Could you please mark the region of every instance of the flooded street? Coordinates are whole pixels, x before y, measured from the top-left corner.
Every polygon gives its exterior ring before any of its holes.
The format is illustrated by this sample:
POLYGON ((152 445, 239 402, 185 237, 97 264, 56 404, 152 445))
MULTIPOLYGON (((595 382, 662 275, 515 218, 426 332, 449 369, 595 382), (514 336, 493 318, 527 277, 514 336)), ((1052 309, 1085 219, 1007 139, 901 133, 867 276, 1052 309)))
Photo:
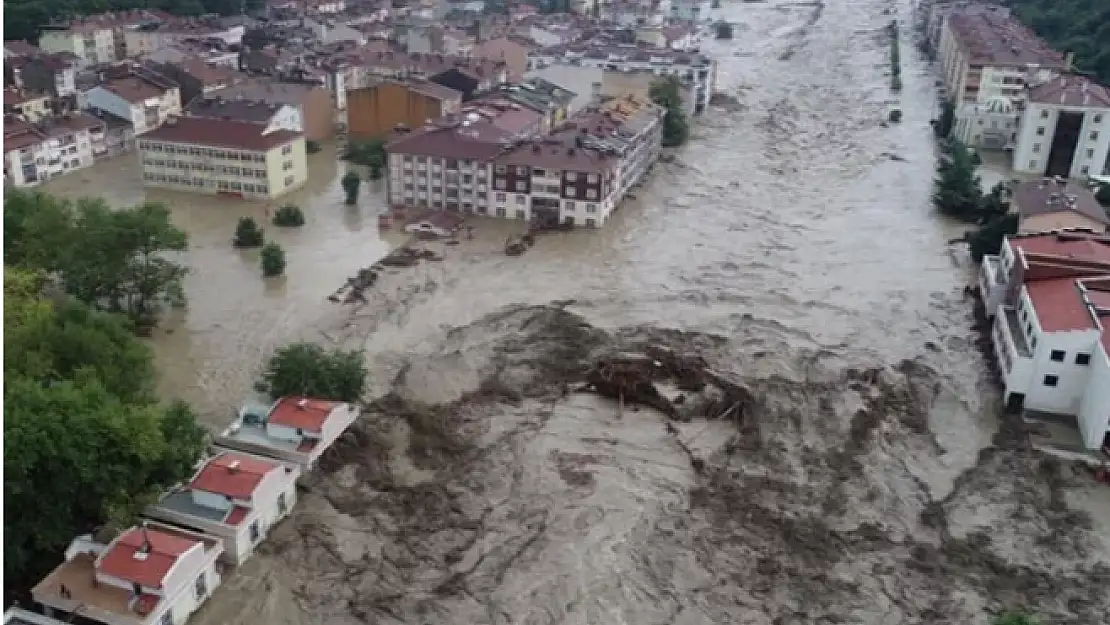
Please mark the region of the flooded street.
MULTIPOLYGON (((311 479, 296 511, 193 619, 198 624, 610 625, 983 624, 1002 607, 1031 604, 1056 624, 1102 625, 1110 611, 1106 497, 1068 469, 1023 450, 998 422, 998 400, 974 341, 967 254, 946 245, 963 227, 943 222, 928 203, 936 154, 928 122, 934 113, 933 74, 905 44, 902 95, 890 94, 884 8, 909 23, 909 3, 880 0, 830 0, 830 4, 733 3, 721 12, 736 25, 736 40, 706 46, 721 62, 718 89, 738 95, 743 111, 710 111, 674 163, 661 164, 603 231, 544 235, 524 257, 505 257, 501 244, 521 223, 477 221, 476 240, 442 249, 446 260, 388 274, 367 306, 350 310, 324 298, 384 248, 372 215, 381 197, 366 195, 357 212, 344 207, 331 154, 313 156, 313 180, 323 181, 295 198, 310 217, 305 229, 276 234, 289 250, 289 278, 272 284, 259 278, 256 258, 233 251, 228 243, 237 218, 249 208, 150 195, 175 205, 175 219, 192 234, 189 311, 156 338, 167 393, 185 396, 218 428, 248 392, 262 358, 275 346, 299 337, 367 350, 374 397, 385 396, 311 479), (598 352, 649 343, 696 352, 749 387, 756 400, 745 416, 755 427, 695 420, 669 430, 651 410, 619 412, 614 402, 557 389, 598 352), (881 124, 898 101, 905 114, 901 125, 881 124)), ((109 201, 134 202, 143 196, 129 164, 112 175, 109 201)))

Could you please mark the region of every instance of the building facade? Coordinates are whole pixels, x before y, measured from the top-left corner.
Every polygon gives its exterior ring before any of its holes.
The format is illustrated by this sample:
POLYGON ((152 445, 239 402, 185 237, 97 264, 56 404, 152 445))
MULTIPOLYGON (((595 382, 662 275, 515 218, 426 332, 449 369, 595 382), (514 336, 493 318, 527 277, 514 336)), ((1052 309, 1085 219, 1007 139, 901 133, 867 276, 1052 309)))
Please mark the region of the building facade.
POLYGON ((1085 77, 1071 74, 1062 74, 1029 90, 1028 105, 1022 120, 1013 156, 1013 170, 1028 174, 1077 178, 1108 173, 1104 170, 1110 157, 1110 89, 1085 77))
POLYGON ((131 123, 137 136, 160 127, 167 119, 181 115, 181 106, 180 91, 176 83, 156 73, 138 68, 131 68, 129 76, 109 79, 85 92, 82 99, 86 107, 95 111, 103 111, 124 119, 131 123))
POLYGON ((348 133, 352 138, 359 139, 381 138, 390 134, 399 126, 414 128, 422 126, 427 120, 458 112, 462 102, 462 93, 432 82, 413 80, 405 81, 385 80, 377 84, 346 92, 348 133))
POLYGON ((263 200, 276 198, 300 187, 307 181, 307 160, 304 134, 285 130, 268 131, 264 125, 247 122, 197 117, 182 117, 171 121, 139 138, 137 143, 144 185, 182 191, 263 200))
POLYGON ((46 123, 31 124, 27 122, 15 120, 4 120, 4 182, 15 187, 36 186, 54 177, 91 166, 103 147, 105 128, 101 121, 89 115, 79 114, 68 117, 55 118, 46 123))

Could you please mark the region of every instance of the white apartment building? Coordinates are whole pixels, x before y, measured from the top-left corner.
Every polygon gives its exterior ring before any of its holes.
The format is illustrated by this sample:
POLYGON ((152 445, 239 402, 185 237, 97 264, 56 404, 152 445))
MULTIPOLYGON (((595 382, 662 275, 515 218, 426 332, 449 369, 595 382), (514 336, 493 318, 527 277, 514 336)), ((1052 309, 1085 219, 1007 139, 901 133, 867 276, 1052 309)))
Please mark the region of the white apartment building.
POLYGON ((159 502, 146 510, 146 516, 185 527, 190 527, 220 538, 223 542, 224 558, 235 567, 246 561, 271 528, 288 515, 297 499, 296 481, 301 472, 299 466, 238 452, 222 452, 206 462, 188 484, 168 492, 159 502))
POLYGON ((107 544, 98 543, 92 536, 83 536, 74 540, 65 554, 65 562, 55 569, 32 590, 34 601, 44 606, 47 616, 72 615, 106 625, 183 625, 221 583, 222 579, 215 566, 224 549, 217 538, 152 522, 128 530, 107 544))
POLYGON ((250 405, 241 409, 238 418, 215 439, 219 446, 293 463, 305 471, 310 470, 319 458, 359 416, 359 411, 353 404, 291 396, 279 399, 269 406, 250 405))
POLYGON ((105 13, 74 20, 62 27, 50 26, 45 28, 40 35, 39 47, 45 52, 68 52, 77 56, 84 65, 94 65, 119 61, 126 57, 125 33, 141 25, 172 21, 173 17, 161 11, 144 9, 114 13, 105 13))
POLYGON ((51 119, 34 125, 27 122, 9 119, 4 122, 4 182, 14 187, 36 186, 54 177, 91 166, 98 155, 106 151, 104 125, 102 121, 86 114, 79 114, 74 116, 51 119))
POLYGON ((1110 239, 1082 232, 1057 232, 1008 237, 999 256, 985 258, 979 280, 985 306, 996 303, 992 339, 1005 387, 1005 400, 1008 407, 1076 417, 1085 448, 1094 449, 1110 446, 1110 336, 1103 324, 1110 312, 1110 239))
POLYGON ((632 45, 597 45, 588 43, 579 45, 550 47, 532 52, 529 56, 528 69, 534 70, 557 65, 565 65, 600 68, 607 74, 619 77, 640 74, 650 77, 674 75, 690 85, 686 98, 691 100, 689 108, 693 115, 699 115, 707 109, 716 84, 717 62, 711 58, 701 54, 662 49, 647 49, 632 45))
POLYGON ((1076 178, 1104 174, 1110 152, 1110 89, 1085 77, 1069 74, 1062 74, 1051 80, 1033 87, 1029 91, 1027 108, 1023 117, 1013 155, 1013 169, 1021 173, 1076 178))
POLYGON ((161 126, 167 119, 181 114, 180 89, 175 83, 157 74, 136 69, 129 77, 106 80, 84 93, 83 100, 87 108, 107 112, 132 123, 136 137, 161 126))

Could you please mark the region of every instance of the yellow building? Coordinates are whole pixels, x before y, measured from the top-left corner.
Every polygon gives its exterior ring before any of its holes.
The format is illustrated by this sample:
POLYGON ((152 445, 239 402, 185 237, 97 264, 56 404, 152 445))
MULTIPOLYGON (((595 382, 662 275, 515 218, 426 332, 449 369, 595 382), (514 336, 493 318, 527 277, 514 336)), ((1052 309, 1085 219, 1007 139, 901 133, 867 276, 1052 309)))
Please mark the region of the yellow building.
POLYGON ((303 185, 307 179, 306 143, 303 133, 286 130, 267 131, 266 125, 218 118, 183 117, 170 120, 160 127, 141 136, 137 142, 145 185, 182 191, 263 200, 279 197, 303 185))

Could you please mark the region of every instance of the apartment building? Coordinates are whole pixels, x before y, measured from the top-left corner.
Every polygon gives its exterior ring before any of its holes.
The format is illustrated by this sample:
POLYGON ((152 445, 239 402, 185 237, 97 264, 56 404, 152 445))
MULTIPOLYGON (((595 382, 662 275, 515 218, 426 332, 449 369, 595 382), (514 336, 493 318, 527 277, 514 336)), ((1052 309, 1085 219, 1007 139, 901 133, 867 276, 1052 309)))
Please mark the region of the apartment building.
POLYGON ((71 622, 76 618, 106 625, 183 625, 222 581, 216 562, 223 552, 221 542, 216 538, 183 529, 155 523, 146 523, 131 528, 105 544, 92 535, 77 537, 66 551, 65 560, 32 590, 33 601, 43 606, 47 616, 57 616, 71 622))
POLYGON ((516 219, 547 227, 559 225, 599 227, 605 223, 632 186, 640 181, 660 152, 662 110, 632 96, 586 111, 561 123, 547 136, 536 135, 534 126, 542 120, 537 112, 524 108, 505 110, 502 120, 488 118, 480 101, 460 117, 443 119, 388 144, 390 203, 516 219), (513 128, 505 118, 517 120, 513 128))
POLYGON ((432 82, 421 80, 385 80, 374 85, 350 91, 346 95, 348 132, 351 137, 362 140, 386 137, 400 127, 414 128, 421 126, 428 120, 459 112, 462 102, 462 93, 432 82))
POLYGON ((167 20, 147 23, 122 29, 126 56, 134 58, 143 56, 166 47, 188 40, 218 40, 226 44, 240 44, 246 28, 241 25, 223 26, 218 20, 209 18, 194 18, 190 19, 175 18, 167 20))
POLYGON ((38 93, 11 87, 6 87, 3 92, 3 103, 4 113, 14 115, 31 122, 36 122, 53 114, 50 95, 43 93, 38 93))
POLYGON ((242 99, 247 100, 262 101, 275 105, 290 106, 297 110, 300 120, 300 127, 304 129, 305 139, 309 141, 322 141, 334 136, 335 116, 335 107, 332 95, 325 86, 304 82, 286 82, 269 79, 256 79, 236 83, 226 88, 208 92, 206 97, 221 97, 226 100, 242 99))
POLYGON ((301 472, 298 466, 240 452, 224 451, 207 460, 188 483, 166 493, 157 504, 148 507, 145 513, 149 517, 181 526, 194 528, 221 539, 224 547, 224 559, 235 567, 246 561, 272 528, 288 515, 297 499, 296 481, 301 472))
POLYGON ((80 61, 70 53, 59 53, 47 54, 41 53, 31 56, 24 56, 7 59, 4 64, 10 69, 13 84, 20 89, 46 94, 54 98, 60 98, 76 95, 76 76, 80 61))
POLYGON ((109 78, 85 92, 81 97, 86 107, 95 111, 105 111, 132 123, 136 135, 142 135, 161 126, 168 119, 181 114, 180 90, 177 84, 164 76, 138 66, 127 68, 127 76, 109 78))
POLYGON ((182 105, 187 105, 198 97, 214 94, 218 91, 246 81, 248 76, 232 67, 210 62, 198 57, 190 57, 174 62, 148 62, 151 68, 178 84, 182 105))
POLYGON ((604 80, 617 79, 624 81, 632 80, 648 84, 657 77, 670 75, 677 76, 687 87, 684 97, 691 115, 700 115, 707 109, 716 83, 717 62, 710 57, 700 54, 661 49, 648 49, 629 44, 607 44, 585 43, 568 46, 557 46, 534 51, 530 56, 529 70, 538 70, 555 65, 565 65, 601 69, 604 73, 604 80))
POLYGON ((144 25, 172 21, 173 17, 162 11, 144 9, 114 13, 107 13, 74 20, 64 25, 47 25, 40 34, 39 47, 45 52, 66 52, 74 54, 85 65, 93 65, 116 62, 127 57, 125 35, 128 30, 144 25))
POLYGON ((1027 106, 1021 122, 1013 155, 1013 169, 1021 173, 1076 178, 1109 173, 1105 168, 1110 160, 1110 89, 1083 76, 1065 73, 1029 89, 1027 106))
POLYGON ((476 101, 491 99, 508 101, 535 111, 542 116, 541 132, 546 133, 568 117, 570 105, 575 99, 577 94, 559 85, 540 77, 531 77, 519 83, 501 85, 476 97, 476 101))
POLYGON ((502 36, 482 41, 475 46, 471 54, 474 58, 491 60, 505 63, 508 81, 515 82, 523 80, 528 67, 528 56, 532 47, 527 41, 517 37, 509 36, 502 36))
POLYGON ((953 10, 946 18, 939 44, 939 59, 949 96, 956 104, 956 137, 973 146, 991 149, 1012 149, 1017 141, 1017 124, 1026 105, 1027 86, 1044 82, 1064 71, 1068 65, 1064 56, 1051 48, 1004 10, 996 11, 979 7, 969 10, 953 10))
POLYGON ((104 151, 104 124, 97 118, 83 113, 65 117, 49 118, 34 124, 8 117, 4 121, 4 182, 15 187, 35 186, 54 177, 91 166, 98 155, 104 151))
POLYGON ((186 116, 169 120, 162 126, 139 137, 137 144, 145 185, 188 192, 230 196, 247 199, 266 200, 281 196, 302 186, 307 181, 307 162, 304 133, 285 130, 270 130, 263 124, 214 118, 186 116))
POLYGON ((1110 312, 1110 240, 1092 233, 1063 231, 1008 237, 1000 254, 983 264, 980 280, 986 306, 996 301, 992 340, 1005 387, 1005 401, 1010 408, 1074 417, 1086 449, 1110 448, 1110 334, 1104 324, 1110 312))
POLYGON ((236 99, 227 99, 220 97, 197 98, 187 106, 184 112, 185 116, 246 122, 262 125, 264 134, 280 130, 303 133, 301 115, 297 109, 287 104, 277 104, 260 100, 236 99))

